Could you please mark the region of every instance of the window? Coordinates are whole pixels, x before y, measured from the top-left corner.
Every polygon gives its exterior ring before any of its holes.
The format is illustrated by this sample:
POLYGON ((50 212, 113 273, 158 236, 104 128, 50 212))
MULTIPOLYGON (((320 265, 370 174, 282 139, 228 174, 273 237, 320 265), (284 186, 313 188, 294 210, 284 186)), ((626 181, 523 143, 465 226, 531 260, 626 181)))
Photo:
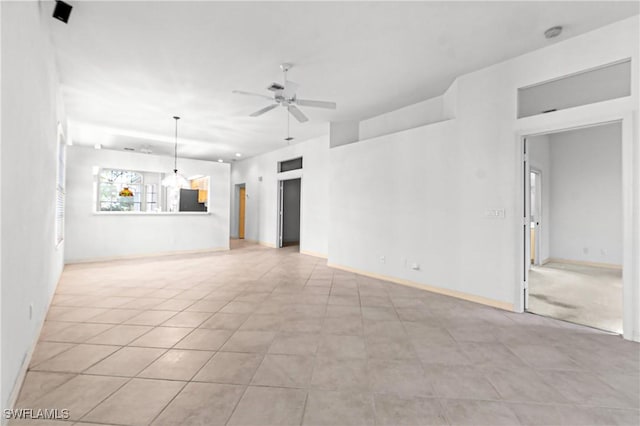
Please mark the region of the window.
POLYGON ((145 203, 145 211, 158 211, 159 206, 158 199, 158 185, 154 183, 155 184, 147 184, 145 187, 145 196, 146 194, 145 203))
POLYGON ((58 245, 64 240, 64 222, 65 200, 65 166, 66 145, 60 124, 58 126, 57 155, 57 165, 56 188, 55 224, 56 245, 58 245))
POLYGON ((99 176, 99 196, 98 200, 99 206, 98 211, 143 211, 142 206, 143 175, 138 172, 126 170, 108 169, 101 169, 99 176))
POLYGON ((209 177, 200 175, 188 179, 190 187, 178 190, 163 186, 162 181, 166 174, 161 173, 107 168, 101 169, 95 166, 94 171, 96 190, 95 208, 97 212, 131 212, 135 213, 184 212, 207 212, 209 199, 209 177))
POLYGON ((302 157, 298 157, 290 160, 282 161, 278 163, 278 172, 280 173, 289 171, 293 170, 302 169, 303 167, 302 157))

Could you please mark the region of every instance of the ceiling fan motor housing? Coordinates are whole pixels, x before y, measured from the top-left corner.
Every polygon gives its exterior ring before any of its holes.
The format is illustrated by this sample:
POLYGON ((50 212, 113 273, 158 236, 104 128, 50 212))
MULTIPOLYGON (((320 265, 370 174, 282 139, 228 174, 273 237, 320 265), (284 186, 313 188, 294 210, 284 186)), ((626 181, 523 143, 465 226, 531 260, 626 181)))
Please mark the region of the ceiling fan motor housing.
POLYGON ((266 88, 269 90, 275 92, 282 90, 284 90, 285 87, 283 85, 274 82, 269 86, 266 88))

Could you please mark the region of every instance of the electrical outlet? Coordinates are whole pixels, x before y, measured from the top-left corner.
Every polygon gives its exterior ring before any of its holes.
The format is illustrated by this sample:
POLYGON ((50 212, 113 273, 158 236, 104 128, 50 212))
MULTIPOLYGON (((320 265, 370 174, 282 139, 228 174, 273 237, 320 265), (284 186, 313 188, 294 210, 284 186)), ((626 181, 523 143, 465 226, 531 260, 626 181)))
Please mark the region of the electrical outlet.
POLYGON ((380 255, 380 262, 382 263, 386 263, 386 258, 383 254, 381 257, 380 255))
POLYGON ((420 270, 420 265, 417 263, 412 263, 411 268, 411 269, 416 271, 420 270))

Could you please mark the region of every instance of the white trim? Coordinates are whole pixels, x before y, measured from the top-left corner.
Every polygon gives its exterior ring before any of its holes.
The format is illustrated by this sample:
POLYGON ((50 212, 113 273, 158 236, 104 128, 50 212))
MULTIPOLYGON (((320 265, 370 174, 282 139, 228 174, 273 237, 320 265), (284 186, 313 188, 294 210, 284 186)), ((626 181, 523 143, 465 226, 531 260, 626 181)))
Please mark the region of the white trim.
POLYGON ((149 258, 171 256, 181 255, 200 254, 212 253, 222 251, 226 251, 231 250, 229 246, 225 247, 219 247, 206 249, 192 250, 171 251, 154 253, 136 254, 119 256, 78 259, 73 259, 65 261, 65 265, 80 264, 88 263, 105 262, 121 260, 129 260, 149 258))
POLYGON ((92 214, 96 216, 173 216, 171 215, 180 216, 202 216, 211 215, 211 212, 194 212, 190 211, 178 212, 156 212, 134 211, 94 211, 92 214))
POLYGON ((277 246, 275 244, 265 241, 256 240, 252 239, 246 239, 245 237, 244 241, 250 243, 258 244, 269 248, 277 248, 277 246))
POLYGON ((316 257, 324 259, 328 259, 328 255, 323 253, 313 252, 315 251, 302 250, 301 248, 300 253, 301 254, 316 257))
MULTIPOLYGON (((516 141, 520 148, 517 153, 517 160, 519 164, 517 168, 519 187, 517 191, 516 206, 521 216, 524 197, 522 146, 525 137, 595 126, 620 121, 622 129, 622 148, 623 244, 623 337, 628 340, 639 341, 640 329, 640 240, 639 234, 640 224, 640 211, 637 207, 640 201, 640 184, 637 179, 640 172, 640 147, 634 135, 634 118, 632 96, 564 110, 549 114, 528 117, 516 121, 516 141)), ((514 301, 514 306, 517 312, 524 312, 524 296, 521 290, 524 277, 522 265, 528 239, 523 240, 520 223, 518 220, 518 275, 516 283, 517 292, 514 301)))
POLYGON ((304 218, 303 209, 304 204, 303 199, 304 195, 303 186, 304 181, 302 174, 294 173, 292 172, 301 172, 303 169, 296 169, 291 171, 278 174, 276 182, 277 182, 278 199, 276 216, 278 221, 277 225, 276 246, 278 248, 282 248, 284 247, 282 239, 283 235, 283 217, 279 215, 284 213, 283 196, 284 192, 284 182, 291 180, 300 179, 300 202, 299 247, 303 246, 303 223, 304 218))
POLYGON ((40 339, 41 332, 53 300, 56 294, 58 286, 62 275, 62 271, 57 280, 54 290, 51 294, 49 299, 41 321, 34 339, 29 349, 24 356, 23 364, 20 366, 20 370, 13 385, 10 396, 8 400, 8 408, 14 408, 17 401, 30 365, 33 354, 40 339))
POLYGON ((445 288, 432 286, 405 279, 374 273, 328 262, 327 266, 337 269, 369 277, 394 283, 418 289, 448 296, 477 303, 512 312, 514 311, 514 305, 510 303, 496 300, 459 291, 445 288))
POLYGON ((624 265, 617 264, 605 263, 586 261, 567 259, 557 258, 549 258, 545 260, 545 263, 551 263, 549 262, 557 263, 561 263, 577 265, 581 265, 602 268, 616 270, 622 270, 624 265))

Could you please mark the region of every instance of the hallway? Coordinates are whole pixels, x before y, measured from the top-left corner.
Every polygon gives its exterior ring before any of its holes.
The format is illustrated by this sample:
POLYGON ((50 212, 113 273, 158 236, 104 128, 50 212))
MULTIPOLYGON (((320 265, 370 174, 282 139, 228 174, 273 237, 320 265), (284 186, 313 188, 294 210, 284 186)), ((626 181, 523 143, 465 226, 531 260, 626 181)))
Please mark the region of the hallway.
POLYGON ((69 409, 71 421, 118 425, 378 424, 409 425, 426 424, 639 424, 640 345, 602 332, 530 314, 517 314, 329 268, 324 259, 302 255, 290 249, 272 249, 245 242, 235 242, 232 251, 72 265, 66 267, 51 307, 16 407, 69 409))

